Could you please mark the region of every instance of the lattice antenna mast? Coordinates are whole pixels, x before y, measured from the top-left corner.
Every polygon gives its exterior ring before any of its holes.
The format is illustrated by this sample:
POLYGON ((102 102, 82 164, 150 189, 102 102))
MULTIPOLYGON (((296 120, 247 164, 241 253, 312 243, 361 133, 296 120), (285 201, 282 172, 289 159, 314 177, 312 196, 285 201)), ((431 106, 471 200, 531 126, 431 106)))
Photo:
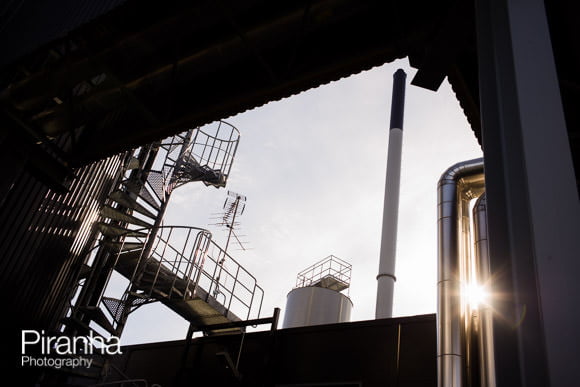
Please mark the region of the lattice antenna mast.
POLYGON ((242 243, 236 235, 234 230, 237 224, 236 221, 237 217, 242 215, 245 209, 246 201, 246 197, 231 191, 228 191, 228 196, 224 204, 224 212, 222 219, 221 225, 225 226, 228 230, 228 235, 225 246, 224 252, 227 252, 232 236, 236 237, 236 240, 242 249, 245 250, 245 249, 242 243))
POLYGON ((234 230, 237 224, 236 222, 236 218, 242 215, 245 209, 246 197, 232 191, 228 191, 228 195, 223 205, 224 211, 220 218, 220 222, 213 225, 224 226, 228 229, 228 234, 225 247, 221 253, 221 258, 218 258, 218 262, 219 270, 216 277, 216 285, 213 294, 216 298, 220 293, 220 287, 219 285, 222 272, 227 255, 228 256, 227 252, 232 236, 236 239, 241 248, 245 250, 242 243, 236 235, 234 230))

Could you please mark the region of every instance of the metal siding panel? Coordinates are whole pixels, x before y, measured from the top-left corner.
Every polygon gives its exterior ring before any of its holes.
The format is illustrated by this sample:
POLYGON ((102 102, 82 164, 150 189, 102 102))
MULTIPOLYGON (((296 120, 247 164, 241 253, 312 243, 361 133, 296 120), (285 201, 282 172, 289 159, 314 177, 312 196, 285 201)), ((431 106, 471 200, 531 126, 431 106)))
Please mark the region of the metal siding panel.
MULTIPOLYGON (((52 211, 41 224, 41 227, 47 227, 47 230, 39 236, 37 244, 29 250, 36 252, 50 253, 54 260, 58 260, 59 248, 65 249, 65 245, 72 245, 73 237, 61 237, 59 230, 66 221, 78 222, 78 218, 66 213, 66 207, 78 205, 83 196, 89 193, 92 187, 84 185, 85 180, 92 175, 97 166, 95 164, 83 169, 79 177, 71 187, 71 192, 64 195, 60 201, 52 207, 52 211), (61 211, 63 207, 65 211, 61 211)), ((42 294, 44 297, 36 299, 37 305, 41 310, 34 313, 41 315, 45 305, 45 300, 50 300, 51 292, 39 292, 42 288, 55 290, 49 285, 53 282, 51 278, 57 273, 48 271, 48 278, 44 277, 40 278, 33 282, 23 295, 23 299, 34 299, 34 294, 42 294)), ((65 256, 61 262, 52 262, 62 267, 67 262, 65 256)), ((58 295, 53 295, 53 297, 58 297, 58 295)), ((43 259, 41 256, 37 259, 43 259)), ((37 270, 34 274, 38 274, 37 270)))
POLYGON ((97 213, 98 209, 106 199, 118 176, 121 159, 120 155, 93 164, 77 171, 78 178, 74 181, 69 192, 63 195, 56 194, 46 188, 27 173, 22 173, 0 210, 0 219, 4 220, 0 226, 0 253, 3 258, 0 262, 0 277, 2 278, 3 296, 8 298, 8 305, 12 305, 16 318, 16 323, 20 328, 34 326, 49 330, 56 329, 74 289, 78 269, 85 258, 86 247, 91 245, 97 233, 91 225, 80 229, 83 221, 97 213), (73 223, 74 228, 70 229, 69 221, 73 223))
MULTIPOLYGON (((71 191, 57 201, 53 200, 50 207, 51 211, 49 214, 45 214, 41 211, 35 211, 35 216, 27 226, 28 230, 32 227, 40 228, 41 232, 36 231, 36 236, 31 238, 33 243, 26 243, 23 247, 21 254, 28 256, 36 255, 41 251, 48 251, 55 246, 50 244, 51 240, 54 242, 61 238, 53 239, 59 235, 55 235, 51 238, 51 230, 61 225, 65 220, 76 221, 76 219, 63 216, 57 216, 63 203, 69 204, 73 204, 80 191, 82 179, 90 170, 94 168, 92 164, 84 169, 79 179, 75 180, 71 187, 71 191)), ((24 277, 29 271, 29 266, 33 261, 29 261, 28 266, 23 269, 20 273, 22 282, 24 283, 24 277)), ((50 193, 45 198, 43 202, 52 197, 50 193)), ((26 294, 22 295, 26 298, 26 294)))
MULTIPOLYGON (((60 311, 57 315, 61 315, 74 291, 79 266, 85 259, 86 247, 91 245, 97 234, 95 229, 92 225, 83 230, 79 229, 70 248, 70 255, 62 269, 57 275, 51 288, 53 290, 52 294, 48 294, 47 299, 51 302, 45 305, 45 309, 52 310, 56 309, 60 311), (65 297, 58 297, 59 294, 65 297)), ((99 219, 98 210, 100 206, 108 196, 109 193, 114 186, 113 181, 114 179, 108 176, 115 169, 119 169, 119 162, 114 163, 111 159, 110 162, 102 162, 99 166, 99 181, 94 180, 91 175, 84 180, 94 181, 96 183, 87 187, 84 191, 91 195, 86 195, 82 205, 83 211, 78 214, 78 218, 87 220, 87 217, 94 212, 92 223, 99 219)))
MULTIPOLYGON (((31 190, 18 193, 17 189, 12 196, 12 203, 7 203, 5 207, 8 213, 6 217, 2 216, 2 218, 7 219, 3 233, 7 233, 5 240, 1 242, 5 248, 2 252, 2 257, 12 257, 18 250, 21 242, 19 237, 23 235, 21 230, 24 224, 27 224, 27 220, 33 217, 35 213, 35 209, 39 206, 47 189, 27 174, 26 175, 26 181, 31 190), (27 204, 30 200, 30 204, 27 204)), ((21 260, 12 259, 7 262, 7 265, 3 271, 5 278, 11 278, 13 273, 22 262, 21 260)))
MULTIPOLYGON (((82 254, 84 245, 91 242, 91 236, 95 235, 91 225, 81 234, 79 234, 79 229, 75 230, 74 238, 71 238, 70 253, 67 259, 62 264, 61 270, 56 273, 48 288, 53 290, 52 295, 48 294, 46 298, 47 303, 44 306, 45 310, 51 310, 58 309, 55 304, 65 305, 68 300, 72 295, 70 291, 73 287, 76 277, 72 271, 82 263, 85 258, 82 254), (75 242, 77 242, 75 249, 75 242)), ((87 175, 80 185, 85 195, 74 201, 78 203, 77 209, 82 209, 73 217, 79 221, 84 221, 91 212, 91 208, 96 211, 100 205, 106 198, 112 186, 112 180, 107 174, 106 163, 102 162, 93 173, 87 175), (86 206, 86 204, 92 200, 93 206, 86 206)), ((94 220, 99 219, 96 215, 94 220)))

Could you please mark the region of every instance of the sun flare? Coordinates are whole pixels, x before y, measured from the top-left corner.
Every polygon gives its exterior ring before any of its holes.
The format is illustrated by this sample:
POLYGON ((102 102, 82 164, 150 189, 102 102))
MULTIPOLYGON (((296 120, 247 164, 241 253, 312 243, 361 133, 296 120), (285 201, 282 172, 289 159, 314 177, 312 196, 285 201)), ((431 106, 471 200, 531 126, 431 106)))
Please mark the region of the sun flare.
POLYGON ((481 285, 477 284, 470 284, 466 286, 465 291, 466 301, 468 305, 469 305, 471 309, 476 309, 485 304, 489 303, 489 293, 485 287, 481 285))

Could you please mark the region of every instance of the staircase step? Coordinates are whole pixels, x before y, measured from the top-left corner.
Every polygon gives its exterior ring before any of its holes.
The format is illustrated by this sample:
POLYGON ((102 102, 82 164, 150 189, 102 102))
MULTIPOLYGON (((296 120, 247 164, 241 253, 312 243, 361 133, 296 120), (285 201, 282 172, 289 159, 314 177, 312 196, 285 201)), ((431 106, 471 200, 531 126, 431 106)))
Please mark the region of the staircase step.
POLYGON ((143 293, 135 292, 129 292, 130 295, 136 298, 141 299, 145 299, 145 300, 150 298, 149 295, 143 293))
POLYGON ((143 243, 135 242, 105 242, 104 244, 115 252, 124 252, 142 249, 144 245, 143 243))
POLYGON ((138 158, 132 157, 127 164, 126 169, 127 170, 137 169, 140 167, 140 163, 138 158))
MULTIPOLYGON (((149 285, 155 280, 155 276, 152 274, 150 274, 144 273, 139 281, 149 285)), ((159 280, 159 278, 156 279, 159 280)))
POLYGON ((92 267, 86 264, 82 264, 79 274, 79 275, 78 279, 81 280, 82 279, 86 279, 91 272, 92 271, 92 267))
POLYGON ((207 186, 224 187, 226 184, 227 176, 222 173, 221 170, 215 170, 207 169, 203 178, 203 183, 207 186))
POLYGON ((66 317, 61 320, 61 322, 66 326, 74 329, 77 331, 77 335, 88 335, 88 334, 92 329, 87 325, 82 322, 78 319, 73 317, 66 317))
POLYGON ((88 316, 90 317, 92 321, 107 331, 109 334, 114 335, 116 334, 116 330, 111 323, 107 318, 101 308, 94 306, 89 306, 85 307, 78 308, 82 311, 88 316))
POLYGON ((90 355, 86 354, 81 354, 69 356, 67 357, 74 359, 78 359, 83 358, 85 361, 90 359, 90 367, 79 367, 71 368, 67 367, 53 368, 55 371, 64 373, 68 376, 73 376, 76 380, 74 384, 67 383, 66 386, 84 386, 88 385, 85 379, 82 383, 78 378, 91 379, 90 386, 96 386, 95 382, 99 381, 103 376, 106 365, 108 361, 103 355, 94 354, 90 355))
POLYGON ((182 299, 184 296, 183 292, 175 287, 172 287, 171 294, 171 296, 169 290, 162 286, 161 287, 157 286, 155 286, 152 290, 153 290, 153 292, 157 293, 163 297, 168 299, 177 298, 182 299))
POLYGON ((239 334, 243 333, 243 329, 241 328, 231 328, 216 330, 211 330, 211 325, 205 327, 207 330, 204 329, 205 334, 208 336, 222 336, 235 334, 239 334))
POLYGON ((184 296, 183 292, 180 290, 174 287, 172 289, 171 295, 172 293, 172 298, 183 298, 184 296))
MULTIPOLYGON (((66 317, 61 320, 62 324, 67 325, 65 326, 74 328, 77 332, 77 336, 89 336, 91 331, 93 337, 99 337, 106 341, 106 339, 103 335, 96 331, 87 324, 75 317, 69 316, 71 317, 66 317)), ((106 331, 111 333, 108 330, 106 331)))
POLYGON ((146 237, 147 233, 142 231, 138 231, 128 230, 120 226, 109 224, 102 222, 97 222, 97 226, 99 230, 103 235, 111 237, 117 237, 123 235, 129 237, 146 237))
MULTIPOLYGON (((152 272, 150 267, 148 267, 142 276, 143 279, 149 282, 153 281, 157 275, 157 282, 163 282, 164 284, 168 284, 172 283, 176 275, 170 271, 166 266, 162 266, 161 270, 156 275, 157 268, 153 268, 152 272)), ((179 279, 175 282, 178 283, 183 280, 179 279)))
POLYGON ((127 214, 110 206, 103 206, 100 212, 101 216, 115 220, 127 223, 138 225, 144 227, 150 227, 153 225, 143 220, 127 214))
POLYGON ((168 302, 170 302, 170 300, 178 299, 179 300, 183 298, 183 293, 179 290, 175 288, 172 289, 171 296, 170 296, 169 292, 165 289, 160 289, 157 287, 153 287, 155 288, 151 289, 153 293, 157 299, 164 299, 168 302))
POLYGON ((160 209, 160 204, 156 201, 148 190, 144 187, 142 183, 137 182, 129 180, 126 180, 121 183, 127 188, 125 189, 139 196, 143 200, 147 203, 154 208, 158 210, 160 209))
POLYGON ((137 264, 140 258, 144 259, 144 257, 141 257, 142 251, 140 250, 136 250, 134 251, 124 252, 118 255, 118 259, 115 268, 115 270, 124 276, 128 279, 130 279, 137 264))
POLYGON ((105 365, 106 361, 107 360, 103 357, 107 355, 97 355, 93 354, 91 358, 92 359, 91 368, 103 368, 105 365), (101 358, 103 360, 97 360, 97 358, 101 358))
POLYGON ((146 208, 140 204, 136 202, 136 199, 131 197, 128 193, 119 190, 112 192, 109 196, 109 198, 115 201, 123 206, 134 210, 152 219, 156 219, 157 215, 146 208))
POLYGON ((175 274, 167 267, 163 265, 159 268, 159 262, 155 260, 150 260, 148 265, 140 278, 141 285, 146 288, 150 288, 155 280, 155 285, 153 290, 157 292, 159 296, 172 299, 175 298, 184 298, 184 291, 190 296, 193 291, 193 281, 189 282, 182 278, 175 278, 175 274), (169 296, 169 289, 171 289, 171 296, 169 296))
POLYGON ((183 290, 180 289, 173 284, 173 276, 168 276, 166 271, 162 269, 157 276, 157 278, 155 277, 156 273, 146 270, 140 278, 138 286, 144 289, 153 291, 157 297, 166 298, 183 298, 184 296, 183 290), (171 297, 170 294, 170 287, 171 289, 171 297))
POLYGON ((69 368, 65 367, 55 368, 53 370, 78 378, 90 379, 94 381, 100 380, 102 376, 102 367, 95 367, 94 363, 93 361, 92 367, 88 369, 83 367, 69 368))

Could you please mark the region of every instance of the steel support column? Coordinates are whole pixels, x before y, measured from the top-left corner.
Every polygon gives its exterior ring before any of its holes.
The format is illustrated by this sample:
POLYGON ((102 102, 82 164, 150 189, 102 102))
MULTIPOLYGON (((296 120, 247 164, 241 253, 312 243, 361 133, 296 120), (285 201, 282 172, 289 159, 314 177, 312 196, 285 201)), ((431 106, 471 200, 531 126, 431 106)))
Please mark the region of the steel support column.
POLYGON ((577 241, 580 228, 580 207, 546 14, 543 0, 476 0, 480 98, 488 207, 489 246, 495 296, 494 343, 496 351, 497 386, 567 386, 577 379, 577 365, 580 361, 580 315, 577 298, 580 288, 577 276, 580 271, 577 241))

